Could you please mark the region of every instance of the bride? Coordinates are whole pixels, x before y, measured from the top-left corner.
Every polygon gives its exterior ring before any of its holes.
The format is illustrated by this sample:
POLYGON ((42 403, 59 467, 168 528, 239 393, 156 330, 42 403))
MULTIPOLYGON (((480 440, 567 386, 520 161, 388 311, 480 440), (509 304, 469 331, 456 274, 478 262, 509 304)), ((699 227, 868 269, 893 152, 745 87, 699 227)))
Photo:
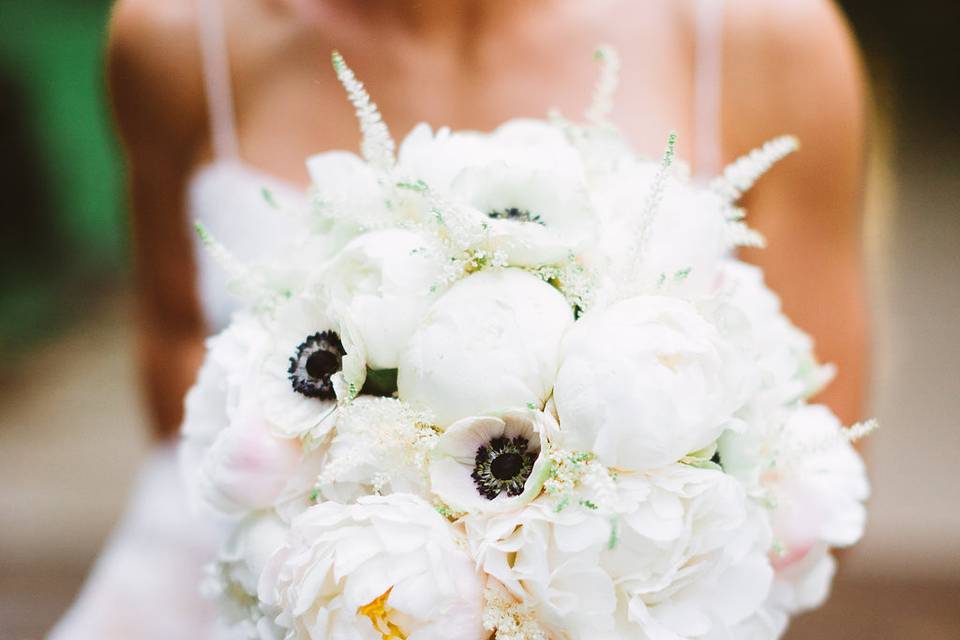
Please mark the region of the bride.
POLYGON ((774 251, 745 257, 764 266, 771 287, 782 293, 785 311, 816 338, 821 359, 839 364, 840 377, 823 399, 847 422, 860 418, 865 364, 865 325, 859 237, 864 105, 860 64, 849 31, 836 8, 826 0, 772 3, 761 0, 527 0, 523 2, 459 0, 120 0, 113 13, 109 51, 111 97, 128 158, 142 322, 141 356, 158 445, 134 492, 129 510, 75 604, 51 635, 53 639, 214 637, 212 613, 197 587, 215 533, 191 519, 180 491, 172 444, 182 416, 182 399, 201 360, 204 336, 225 325, 232 308, 218 271, 198 248, 190 223, 197 218, 242 258, 263 257, 283 244, 290 232, 259 194, 264 187, 291 205, 303 201, 307 176, 302 160, 317 151, 358 146, 354 115, 327 63, 331 49, 339 49, 370 89, 393 131, 401 136, 419 121, 483 130, 516 116, 543 116, 552 106, 571 116, 584 110, 596 72, 590 54, 599 42, 615 47, 623 60, 615 120, 637 149, 656 156, 670 128, 680 132, 679 152, 699 176, 708 177, 724 163, 777 134, 793 133, 805 148, 765 177, 745 202, 752 225, 765 234, 774 251))

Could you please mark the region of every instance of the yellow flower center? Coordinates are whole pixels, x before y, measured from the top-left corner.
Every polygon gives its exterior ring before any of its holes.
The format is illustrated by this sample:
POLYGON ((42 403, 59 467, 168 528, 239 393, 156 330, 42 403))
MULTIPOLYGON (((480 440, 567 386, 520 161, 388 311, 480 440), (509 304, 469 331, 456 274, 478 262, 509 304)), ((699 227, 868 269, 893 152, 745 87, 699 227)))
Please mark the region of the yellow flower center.
POLYGON ((392 587, 367 604, 362 606, 358 607, 357 613, 368 618, 374 627, 381 635, 382 640, 407 640, 407 637, 399 627, 389 619, 392 610, 387 603, 392 587))

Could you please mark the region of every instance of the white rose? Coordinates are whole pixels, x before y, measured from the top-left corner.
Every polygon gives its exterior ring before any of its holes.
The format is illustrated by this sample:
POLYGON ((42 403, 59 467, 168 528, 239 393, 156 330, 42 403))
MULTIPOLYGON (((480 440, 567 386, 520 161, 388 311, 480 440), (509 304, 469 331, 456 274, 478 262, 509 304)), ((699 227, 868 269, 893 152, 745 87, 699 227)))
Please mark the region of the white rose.
POLYGON ((508 412, 501 417, 487 416, 464 418, 451 425, 439 438, 431 453, 430 478, 433 492, 455 511, 477 513, 502 511, 517 508, 535 498, 540 492, 550 469, 546 437, 548 430, 556 429, 553 417, 545 413, 526 410, 508 412))
POLYGON ((514 268, 475 273, 456 283, 433 304, 400 359, 398 386, 401 399, 430 410, 439 425, 448 425, 461 418, 534 405, 539 409, 549 396, 556 376, 561 336, 573 321, 572 310, 560 293, 534 275, 514 268))
POLYGON ((741 406, 752 386, 752 372, 747 363, 699 313, 692 304, 675 298, 648 296, 628 299, 589 314, 576 323, 564 339, 563 354, 554 394, 564 448, 594 452, 605 465, 625 469, 642 469, 664 466, 712 443, 731 422, 732 413, 741 406))
POLYGON ((403 493, 382 497, 365 497, 350 506, 331 502, 313 506, 294 520, 286 545, 271 558, 258 586, 261 602, 279 611, 276 622, 289 630, 288 639, 330 638, 374 638, 389 635, 420 640, 465 640, 486 638, 481 622, 483 603, 483 583, 470 558, 461 547, 459 533, 424 500, 403 493))
POLYGON ((348 309, 360 340, 364 344, 368 365, 374 369, 392 369, 398 366, 399 355, 436 295, 435 289, 440 271, 435 259, 424 250, 424 241, 417 233, 403 230, 381 230, 364 234, 351 241, 324 269, 323 287, 333 307, 348 309))

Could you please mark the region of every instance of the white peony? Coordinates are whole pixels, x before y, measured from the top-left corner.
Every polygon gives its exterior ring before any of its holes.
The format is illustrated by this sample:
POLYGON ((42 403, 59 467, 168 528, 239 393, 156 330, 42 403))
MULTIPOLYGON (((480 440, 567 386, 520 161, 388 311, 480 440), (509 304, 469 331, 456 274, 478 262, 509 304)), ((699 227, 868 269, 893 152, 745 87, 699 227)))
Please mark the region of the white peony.
POLYGON ((677 167, 667 177, 660 200, 654 211, 645 211, 654 187, 654 179, 661 165, 652 161, 633 160, 619 163, 615 169, 594 181, 591 192, 599 221, 599 235, 592 251, 588 252, 590 263, 604 271, 615 271, 633 263, 638 247, 640 225, 644 215, 653 215, 648 240, 640 257, 639 270, 631 275, 636 280, 628 284, 647 291, 665 287, 683 293, 709 291, 715 284, 718 266, 731 248, 725 237, 726 218, 721 198, 709 190, 695 187, 677 167))
POLYGON ((284 544, 288 526, 270 511, 248 517, 240 522, 220 548, 215 561, 208 568, 208 575, 202 587, 205 596, 216 599, 230 631, 229 637, 246 640, 281 640, 286 633, 271 620, 275 612, 264 607, 257 599, 257 592, 260 576, 268 560, 284 544))
POLYGON ((398 385, 400 398, 433 412, 437 424, 445 426, 465 417, 501 412, 508 409, 530 406, 542 407, 551 392, 558 368, 560 338, 573 321, 573 311, 558 291, 532 274, 516 269, 480 271, 456 283, 433 304, 400 359, 398 385))
POLYGON ((654 639, 703 637, 714 628, 728 628, 756 613, 766 597, 772 573, 766 555, 769 537, 763 520, 751 511, 743 490, 732 478, 716 471, 676 465, 647 474, 620 474, 612 500, 586 500, 587 494, 577 493, 581 503, 539 498, 520 512, 485 518, 466 519, 471 546, 483 569, 505 586, 521 602, 535 610, 539 623, 556 637, 571 639, 641 637, 654 639))
POLYGON ((367 364, 374 369, 392 369, 398 366, 399 355, 436 295, 439 269, 435 258, 425 250, 424 238, 410 231, 394 229, 366 233, 352 240, 324 269, 322 284, 326 297, 334 309, 346 309, 365 350, 367 364))
POLYGON ((725 260, 720 267, 715 296, 725 310, 735 309, 740 315, 739 320, 745 324, 745 331, 749 336, 749 343, 742 346, 754 355, 761 373, 761 387, 751 403, 753 411, 764 411, 806 398, 814 394, 829 382, 833 374, 833 367, 819 365, 814 355, 812 338, 793 325, 782 312, 779 298, 764 284, 762 271, 757 267, 735 260, 725 260))
POLYGON ((646 296, 628 299, 584 316, 567 334, 554 394, 564 448, 594 452, 605 465, 625 469, 644 469, 667 465, 711 444, 731 423, 732 414, 743 404, 753 385, 752 371, 748 363, 689 302, 667 297, 646 296))
POLYGON ((539 494, 550 468, 546 437, 548 430, 556 429, 554 418, 543 411, 510 411, 501 416, 485 416, 465 418, 451 425, 438 439, 432 451, 429 469, 432 489, 449 507, 458 512, 487 513, 515 509, 532 500, 539 494))
POLYGON ((773 574, 767 554, 770 544, 769 528, 762 510, 748 502, 742 487, 734 480, 718 471, 697 469, 677 465, 650 474, 651 491, 635 510, 621 517, 616 546, 603 563, 617 581, 624 598, 625 619, 620 619, 622 633, 639 626, 651 640, 682 638, 702 638, 718 631, 732 628, 752 616, 761 608, 770 590, 773 574))
POLYGON ((481 622, 483 603, 483 583, 468 555, 462 550, 460 534, 424 500, 405 494, 362 498, 350 506, 329 502, 312 507, 294 520, 286 545, 271 558, 258 586, 261 601, 279 611, 275 621, 289 630, 288 639, 350 638, 375 640, 390 636, 415 640, 478 640, 485 637, 481 622))

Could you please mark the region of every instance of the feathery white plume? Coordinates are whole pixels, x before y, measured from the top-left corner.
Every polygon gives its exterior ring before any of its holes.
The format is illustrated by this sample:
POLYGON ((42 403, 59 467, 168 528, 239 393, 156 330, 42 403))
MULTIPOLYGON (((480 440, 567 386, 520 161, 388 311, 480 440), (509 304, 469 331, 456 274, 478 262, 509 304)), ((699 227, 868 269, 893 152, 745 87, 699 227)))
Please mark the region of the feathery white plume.
POLYGON ((595 87, 591 103, 585 113, 586 120, 596 126, 610 127, 609 117, 612 112, 614 101, 614 96, 619 84, 620 60, 618 53, 611 47, 605 45, 597 48, 593 56, 600 64, 600 72, 595 87))
POLYGON ((345 89, 351 102, 355 109, 362 135, 361 152, 364 159, 374 167, 383 171, 392 170, 395 164, 395 143, 376 105, 371 99, 364 86, 357 78, 338 51, 333 51, 332 62, 338 78, 345 89))
POLYGON ((711 182, 710 188, 728 202, 735 202, 755 183, 757 179, 769 170, 774 164, 799 148, 798 140, 794 136, 786 135, 772 139, 760 147, 739 158, 724 169, 723 173, 711 182))

